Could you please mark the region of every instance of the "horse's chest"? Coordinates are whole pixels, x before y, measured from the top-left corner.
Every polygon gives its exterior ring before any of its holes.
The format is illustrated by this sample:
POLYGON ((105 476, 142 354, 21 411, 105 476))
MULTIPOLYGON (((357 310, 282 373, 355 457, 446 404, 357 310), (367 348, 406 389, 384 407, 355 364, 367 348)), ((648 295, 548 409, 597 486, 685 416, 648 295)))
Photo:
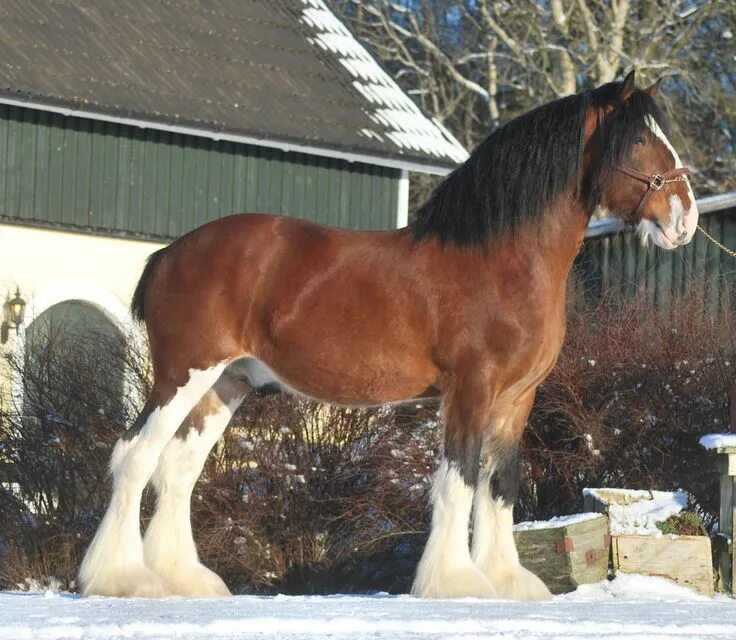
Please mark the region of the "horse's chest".
POLYGON ((498 353, 490 355, 499 373, 499 385, 501 394, 513 401, 518 397, 524 395, 536 387, 549 375, 557 360, 564 338, 564 322, 548 323, 529 327, 519 335, 515 341, 509 341, 500 358, 498 353))

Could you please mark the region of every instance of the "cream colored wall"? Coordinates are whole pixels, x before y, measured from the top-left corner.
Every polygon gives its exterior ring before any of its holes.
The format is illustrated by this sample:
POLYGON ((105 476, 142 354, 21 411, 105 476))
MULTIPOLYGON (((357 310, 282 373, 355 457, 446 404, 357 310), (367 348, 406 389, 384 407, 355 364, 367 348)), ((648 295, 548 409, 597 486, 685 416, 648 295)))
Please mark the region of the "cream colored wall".
MULTIPOLYGON (((25 316, 24 327, 49 307, 65 300, 82 300, 95 305, 123 330, 132 326, 128 310, 131 297, 147 257, 163 244, 156 243, 2 224, 0 224, 0 300, 13 295, 17 286, 28 304, 25 316)), ((10 381, 7 371, 0 370, 0 401, 9 399, 10 381)), ((15 331, 11 330, 10 341, 0 348, 13 349, 23 339, 23 329, 18 340, 15 331)))
POLYGON ((116 319, 124 321, 131 297, 147 257, 163 245, 156 243, 0 224, 0 296, 12 295, 17 285, 28 304, 26 324, 50 306, 64 299, 77 299, 88 300, 116 319))

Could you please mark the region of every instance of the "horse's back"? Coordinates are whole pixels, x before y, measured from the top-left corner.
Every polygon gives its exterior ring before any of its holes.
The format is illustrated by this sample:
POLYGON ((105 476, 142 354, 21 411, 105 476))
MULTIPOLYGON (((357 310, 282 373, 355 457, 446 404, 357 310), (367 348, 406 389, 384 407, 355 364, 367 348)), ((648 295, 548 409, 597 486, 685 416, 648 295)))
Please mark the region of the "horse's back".
POLYGON ((403 231, 361 232, 331 227, 295 218, 257 214, 239 214, 208 223, 172 244, 158 264, 146 299, 146 321, 155 362, 157 353, 170 354, 183 344, 200 360, 221 361, 243 356, 256 357, 277 373, 284 384, 313 397, 333 398, 355 404, 391 401, 419 395, 435 382, 436 370, 426 355, 430 329, 424 294, 407 285, 411 247, 410 235, 403 231), (330 372, 320 376, 313 375, 315 371, 330 372), (399 390, 389 394, 387 387, 399 390))

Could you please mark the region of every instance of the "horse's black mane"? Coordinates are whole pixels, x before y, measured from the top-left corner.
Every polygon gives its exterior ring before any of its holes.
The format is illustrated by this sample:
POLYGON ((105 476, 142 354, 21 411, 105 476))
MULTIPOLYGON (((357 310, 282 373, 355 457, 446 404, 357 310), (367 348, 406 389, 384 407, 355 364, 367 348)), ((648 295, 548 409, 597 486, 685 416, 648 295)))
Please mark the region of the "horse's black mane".
MULTIPOLYGON (((434 237, 445 243, 450 242, 462 245, 481 243, 491 236, 514 230, 526 223, 540 218, 550 203, 571 188, 581 189, 581 171, 584 122, 588 107, 604 107, 617 102, 622 83, 616 82, 545 104, 511 121, 494 131, 473 151, 468 160, 445 179, 417 212, 412 226, 416 239, 434 237)), ((603 154, 585 193, 581 195, 592 208, 597 201, 596 185, 598 176, 609 167, 624 160, 645 126, 645 116, 650 115, 666 130, 663 116, 652 98, 644 91, 636 90, 633 95, 607 117, 602 132, 603 154)))

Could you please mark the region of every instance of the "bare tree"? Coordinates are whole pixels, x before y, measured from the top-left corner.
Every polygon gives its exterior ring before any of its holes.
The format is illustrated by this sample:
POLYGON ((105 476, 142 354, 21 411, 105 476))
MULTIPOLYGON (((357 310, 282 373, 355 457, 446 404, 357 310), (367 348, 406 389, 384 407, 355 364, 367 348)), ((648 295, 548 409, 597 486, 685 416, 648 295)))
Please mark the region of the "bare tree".
POLYGON ((517 0, 513 2, 502 0, 332 0, 355 31, 393 72, 401 85, 469 147, 473 147, 495 127, 540 103, 617 79, 628 69, 635 67, 643 83, 665 78, 665 107, 673 116, 676 143, 703 174, 699 192, 734 188, 733 138, 736 128, 736 51, 733 27, 736 22, 736 4, 728 0, 688 0, 665 2, 658 0, 517 0))

